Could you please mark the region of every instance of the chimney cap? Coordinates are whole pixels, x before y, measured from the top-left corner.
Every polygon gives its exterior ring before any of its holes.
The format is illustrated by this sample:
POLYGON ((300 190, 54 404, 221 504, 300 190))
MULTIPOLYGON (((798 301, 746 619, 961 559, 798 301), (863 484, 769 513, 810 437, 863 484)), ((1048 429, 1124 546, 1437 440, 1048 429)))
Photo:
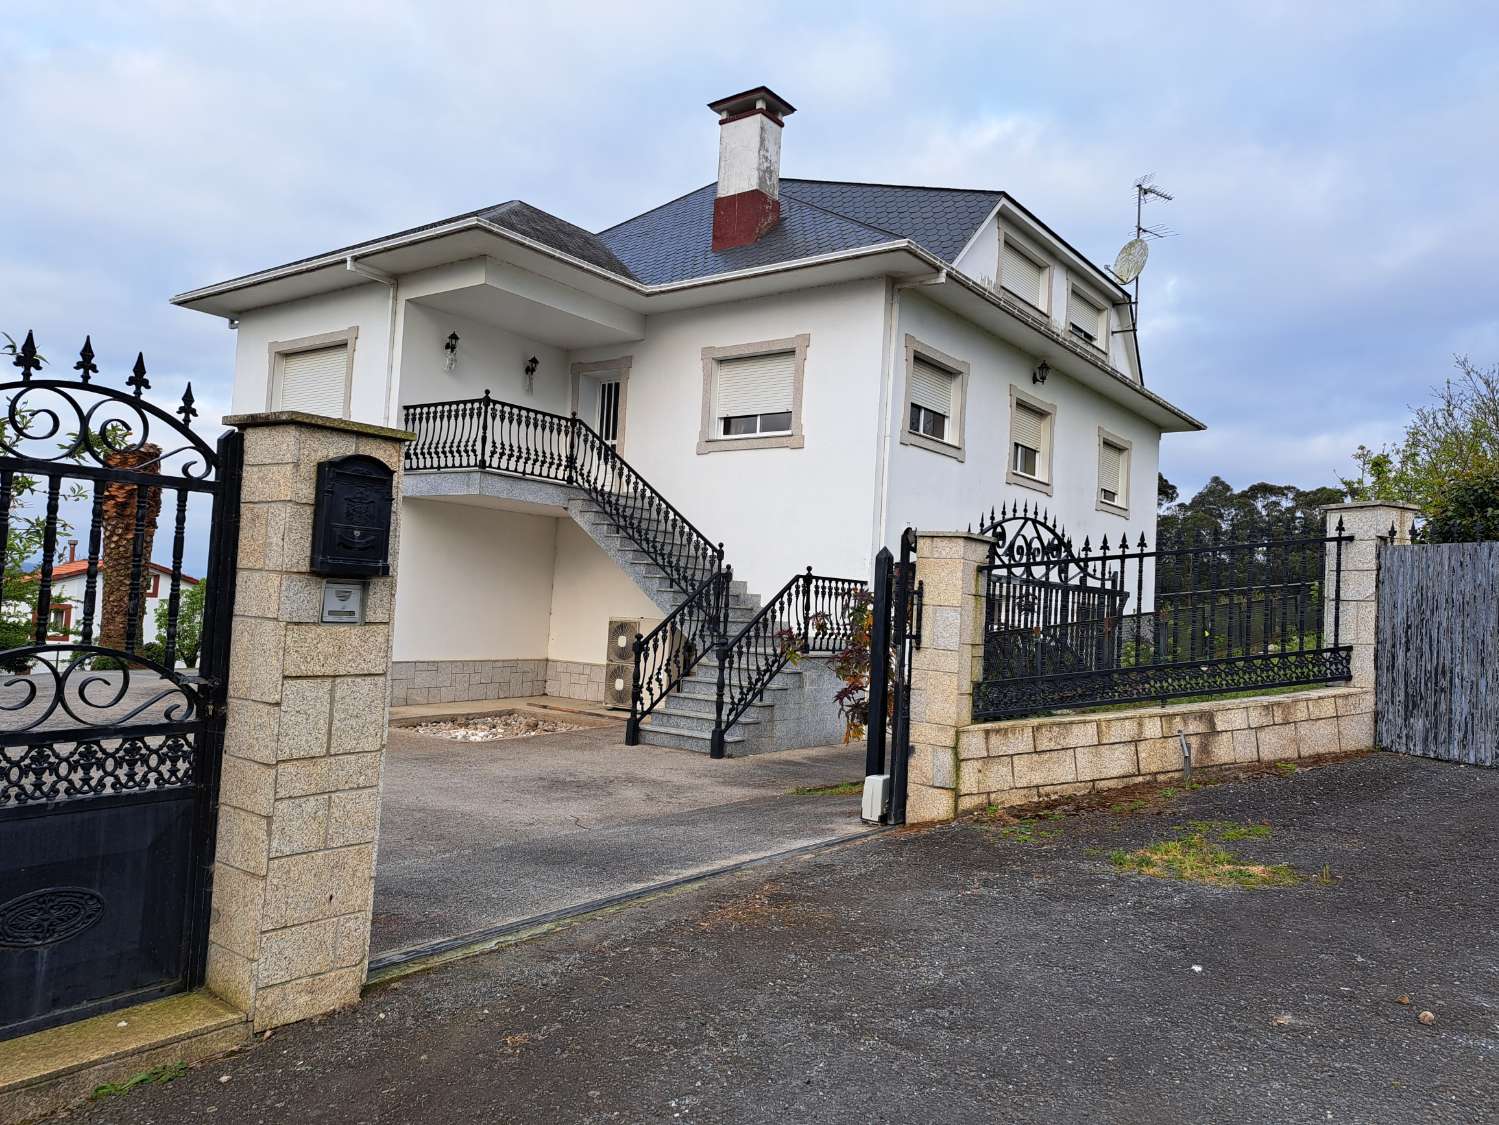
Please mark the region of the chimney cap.
POLYGON ((708 108, 724 119, 735 117, 754 112, 762 112, 780 125, 783 117, 795 112, 795 107, 765 86, 758 86, 743 92, 708 103, 708 108))

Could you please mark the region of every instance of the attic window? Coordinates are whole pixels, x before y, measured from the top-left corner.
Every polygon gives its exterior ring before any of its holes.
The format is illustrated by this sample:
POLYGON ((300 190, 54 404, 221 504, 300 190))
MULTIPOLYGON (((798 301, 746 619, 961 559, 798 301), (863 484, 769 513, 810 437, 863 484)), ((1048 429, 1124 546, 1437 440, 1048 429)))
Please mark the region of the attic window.
POLYGON ((1000 269, 1000 283, 1002 288, 1038 309, 1045 310, 1047 306, 1046 293, 1047 266, 1043 258, 1022 245, 1007 233, 1003 238, 1000 269))
POLYGON ((1109 334, 1107 306, 1075 286, 1069 290, 1068 311, 1068 329, 1072 336, 1106 353, 1109 334))

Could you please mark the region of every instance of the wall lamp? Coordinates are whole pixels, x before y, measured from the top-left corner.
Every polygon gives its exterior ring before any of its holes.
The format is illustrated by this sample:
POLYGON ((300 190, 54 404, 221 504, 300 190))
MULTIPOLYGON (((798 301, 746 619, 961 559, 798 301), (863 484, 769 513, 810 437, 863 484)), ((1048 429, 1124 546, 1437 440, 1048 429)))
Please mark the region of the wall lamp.
POLYGON ((1043 359, 1033 371, 1032 378, 1034 384, 1044 385, 1050 372, 1050 367, 1043 359))
POLYGON ((443 346, 445 353, 445 371, 452 372, 456 366, 457 358, 457 351, 460 338, 456 332, 450 332, 443 346))
POLYGON ((539 366, 539 359, 534 355, 527 360, 524 366, 525 382, 525 389, 529 393, 533 390, 534 376, 539 366))

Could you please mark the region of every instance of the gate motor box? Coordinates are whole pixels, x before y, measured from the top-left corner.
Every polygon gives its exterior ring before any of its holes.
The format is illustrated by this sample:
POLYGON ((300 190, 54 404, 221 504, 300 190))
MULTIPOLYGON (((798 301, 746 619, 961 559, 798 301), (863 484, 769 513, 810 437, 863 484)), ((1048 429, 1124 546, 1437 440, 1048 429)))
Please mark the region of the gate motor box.
POLYGON ((867 823, 879 823, 888 805, 890 785, 890 776, 886 774, 866 776, 862 796, 861 819, 867 823))

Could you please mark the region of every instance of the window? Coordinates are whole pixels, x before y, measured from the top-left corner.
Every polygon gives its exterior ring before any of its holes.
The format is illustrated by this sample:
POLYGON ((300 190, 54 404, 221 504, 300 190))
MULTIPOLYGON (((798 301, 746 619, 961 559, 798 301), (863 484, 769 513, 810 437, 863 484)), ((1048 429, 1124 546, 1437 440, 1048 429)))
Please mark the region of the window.
POLYGON ((1107 306, 1077 288, 1073 287, 1069 290, 1068 311, 1068 330, 1073 336, 1106 353, 1109 336, 1107 306))
POLYGON ((720 425, 719 435, 724 437, 789 433, 791 429, 795 374, 795 353, 790 351, 723 359, 718 362, 717 415, 720 425))
POLYGON ((905 391, 903 407, 905 421, 900 437, 902 444, 913 445, 964 461, 963 436, 963 417, 969 365, 919 341, 908 334, 905 338, 905 391))
POLYGON ((353 356, 357 327, 346 331, 269 344, 271 380, 267 407, 272 410, 296 411, 336 418, 349 417, 353 356))
POLYGON ((801 447, 803 443, 801 420, 802 385, 809 337, 805 335, 787 339, 721 348, 704 348, 704 405, 698 452, 761 447, 801 447))
POLYGON ((1131 445, 1129 441, 1100 428, 1098 454, 1098 485, 1097 506, 1099 510, 1128 516, 1131 445))
POLYGON ((1055 407, 1011 386, 1011 416, 1010 449, 1006 476, 1007 482, 1051 493, 1051 471, 1055 407))
POLYGON ((1000 270, 1000 282, 1004 289, 1021 298, 1031 305, 1043 310, 1047 307, 1046 292, 1047 268, 1043 259, 1038 255, 1024 248, 1009 235, 1004 235, 1002 244, 1000 270))

